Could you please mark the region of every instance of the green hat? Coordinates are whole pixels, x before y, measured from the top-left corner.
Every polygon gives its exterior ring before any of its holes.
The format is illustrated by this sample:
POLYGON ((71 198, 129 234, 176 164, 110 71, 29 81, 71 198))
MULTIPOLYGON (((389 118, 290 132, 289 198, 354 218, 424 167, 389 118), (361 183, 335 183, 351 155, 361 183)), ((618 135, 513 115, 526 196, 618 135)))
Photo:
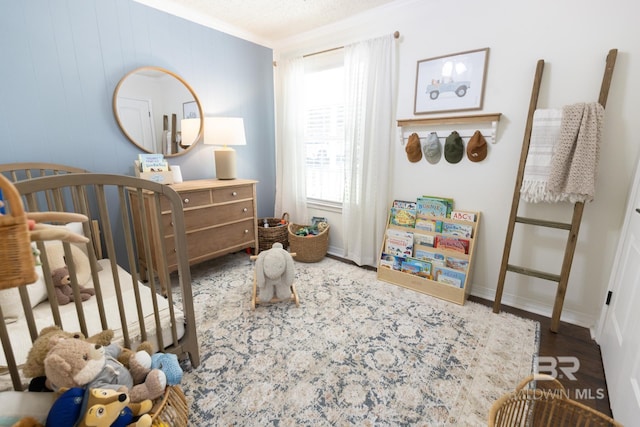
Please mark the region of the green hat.
POLYGON ((464 148, 462 140, 460 136, 457 131, 453 131, 446 139, 444 147, 444 154, 445 158, 448 162, 453 164, 458 163, 462 159, 464 152, 464 148))

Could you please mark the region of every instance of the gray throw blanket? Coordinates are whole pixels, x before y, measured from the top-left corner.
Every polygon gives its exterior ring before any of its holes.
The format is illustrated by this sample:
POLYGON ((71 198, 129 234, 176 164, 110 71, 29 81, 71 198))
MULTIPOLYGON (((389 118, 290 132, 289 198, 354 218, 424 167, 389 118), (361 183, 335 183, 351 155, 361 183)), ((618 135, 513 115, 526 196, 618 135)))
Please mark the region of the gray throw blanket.
POLYGON ((547 185, 547 190, 556 201, 584 202, 592 201, 594 197, 601 136, 601 130, 604 114, 604 108, 598 103, 579 103, 563 107, 560 134, 554 150, 547 185))

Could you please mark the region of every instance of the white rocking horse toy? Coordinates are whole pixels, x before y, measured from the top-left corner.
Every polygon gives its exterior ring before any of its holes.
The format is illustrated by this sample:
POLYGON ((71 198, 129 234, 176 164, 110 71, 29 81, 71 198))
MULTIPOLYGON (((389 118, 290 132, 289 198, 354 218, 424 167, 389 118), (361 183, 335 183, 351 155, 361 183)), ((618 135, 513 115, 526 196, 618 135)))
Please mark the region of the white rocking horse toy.
POLYGON ((284 249, 281 243, 277 242, 273 244, 271 249, 262 252, 258 255, 250 258, 256 260, 254 278, 252 304, 252 310, 258 303, 268 303, 284 301, 294 301, 297 307, 299 304, 299 298, 294 283, 295 272, 293 258, 296 253, 290 253, 284 249))

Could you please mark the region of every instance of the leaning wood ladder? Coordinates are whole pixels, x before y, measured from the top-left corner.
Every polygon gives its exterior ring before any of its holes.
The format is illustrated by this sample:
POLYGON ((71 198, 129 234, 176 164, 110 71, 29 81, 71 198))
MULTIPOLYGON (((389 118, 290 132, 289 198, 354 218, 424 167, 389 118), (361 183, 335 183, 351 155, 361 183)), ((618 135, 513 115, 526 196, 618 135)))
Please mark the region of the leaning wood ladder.
MULTIPOLYGON (((517 176, 501 265, 493 308, 493 313, 499 313, 505 280, 507 271, 553 281, 558 283, 551 321, 550 331, 554 332, 558 331, 561 313, 576 245, 579 230, 584 208, 584 202, 575 202, 571 223, 563 223, 517 216, 520 199, 520 190, 522 185, 526 161, 528 154, 533 123, 533 116, 537 106, 544 65, 544 60, 538 60, 536 69, 526 125, 525 133, 517 176), (560 274, 554 274, 512 265, 508 263, 516 223, 559 229, 568 230, 569 232, 560 274)), ((610 85, 617 55, 617 49, 610 49, 606 59, 606 64, 598 101, 602 106, 606 106, 610 85)))

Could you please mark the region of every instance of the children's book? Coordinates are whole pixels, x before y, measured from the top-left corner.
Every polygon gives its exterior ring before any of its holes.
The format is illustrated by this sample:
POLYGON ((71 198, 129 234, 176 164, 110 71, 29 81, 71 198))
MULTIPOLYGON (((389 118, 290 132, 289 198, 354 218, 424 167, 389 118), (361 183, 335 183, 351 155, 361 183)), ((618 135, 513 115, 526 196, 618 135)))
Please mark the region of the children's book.
POLYGON ((140 168, 142 172, 158 172, 169 171, 169 167, 168 163, 164 158, 164 154, 146 153, 140 153, 139 156, 140 168))
POLYGON ((431 263, 426 261, 408 257, 402 262, 401 271, 412 274, 414 274, 421 277, 431 279, 431 263))
POLYGON ((436 281, 442 283, 448 284, 459 288, 463 288, 464 286, 466 275, 465 273, 457 270, 445 267, 435 267, 433 270, 433 275, 436 281))
POLYGON ((468 254, 469 252, 470 241, 465 238, 449 236, 441 235, 437 235, 435 238, 435 242, 434 247, 436 248, 449 250, 458 252, 468 254))
POLYGON ((412 201, 394 200, 392 207, 396 208, 409 209, 415 210, 416 208, 416 202, 412 201))
POLYGON ((414 233, 414 244, 423 246, 434 247, 435 241, 435 237, 436 236, 432 235, 417 233, 418 232, 414 233))
POLYGON ((381 267, 389 268, 391 269, 400 271, 403 262, 405 258, 403 257, 390 254, 383 253, 381 257, 380 264, 381 267))
POLYGON ((417 198, 417 215, 423 217, 448 217, 451 212, 454 200, 429 196, 422 196, 417 198))
POLYGON ((472 222, 475 222, 476 218, 476 214, 472 212, 461 211, 459 210, 455 210, 451 212, 451 218, 454 219, 472 222))
POLYGON ((442 225, 443 225, 442 221, 434 218, 430 217, 417 216, 414 227, 419 230, 421 230, 438 233, 442 232, 442 225))
POLYGON ((472 237, 473 227, 471 224, 462 224, 456 223, 444 222, 442 225, 442 234, 470 238, 472 237))
POLYGON ((414 250, 414 258, 423 260, 431 262, 433 266, 438 265, 445 266, 445 256, 441 253, 420 248, 416 247, 414 250))
POLYGON ((416 210, 407 208, 395 207, 391 207, 390 224, 406 227, 414 227, 416 220, 416 210))
POLYGON ((392 229, 387 229, 387 233, 384 252, 391 255, 408 256, 413 256, 413 233, 392 229))
POLYGON ((446 267, 461 271, 467 271, 469 265, 469 261, 466 259, 458 258, 450 256, 447 256, 446 259, 445 265, 446 267))

